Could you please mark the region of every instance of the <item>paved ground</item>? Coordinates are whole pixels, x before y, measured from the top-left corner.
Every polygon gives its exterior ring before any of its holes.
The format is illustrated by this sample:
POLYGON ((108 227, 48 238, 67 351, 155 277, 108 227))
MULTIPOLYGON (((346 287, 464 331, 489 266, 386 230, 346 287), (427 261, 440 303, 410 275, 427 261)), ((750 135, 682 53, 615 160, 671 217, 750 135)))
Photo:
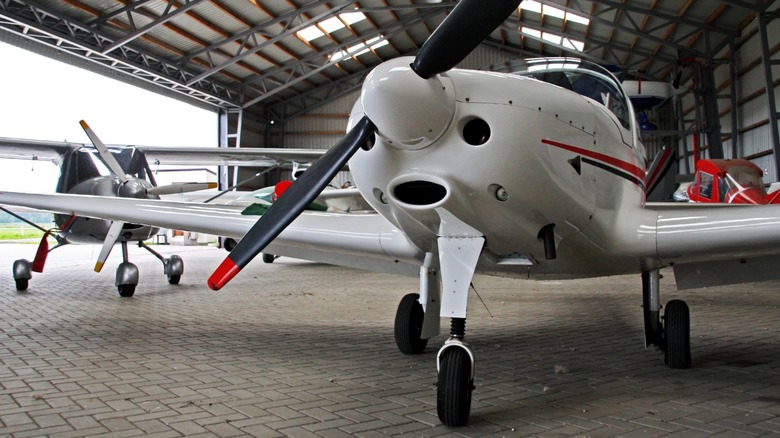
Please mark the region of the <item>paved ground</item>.
POLYGON ((99 248, 70 246, 53 252, 45 273, 36 275, 26 293, 16 292, 9 272, 13 259, 35 253, 32 245, 0 245, 0 265, 5 272, 0 283, 0 436, 281 436, 308 437, 409 435, 589 437, 620 436, 767 436, 780 434, 780 283, 753 284, 680 293, 673 290, 671 273, 665 273, 663 298, 684 297, 692 307, 693 370, 667 370, 658 352, 643 349, 639 280, 637 276, 562 282, 534 282, 478 277, 474 282, 494 317, 472 295, 467 334, 477 353, 477 378, 470 424, 458 430, 438 425, 435 412, 435 352, 444 339, 432 340, 427 353, 416 357, 401 356, 394 345, 392 325, 396 304, 403 294, 416 290, 416 280, 368 273, 283 258, 268 266, 257 260, 220 293, 207 290, 205 279, 226 253, 213 247, 156 247, 166 254, 181 253, 186 263, 181 285, 168 286, 158 260, 133 247, 130 258, 141 268, 141 280, 134 298, 120 299, 112 282, 119 254, 113 254, 101 275, 89 270, 99 248))

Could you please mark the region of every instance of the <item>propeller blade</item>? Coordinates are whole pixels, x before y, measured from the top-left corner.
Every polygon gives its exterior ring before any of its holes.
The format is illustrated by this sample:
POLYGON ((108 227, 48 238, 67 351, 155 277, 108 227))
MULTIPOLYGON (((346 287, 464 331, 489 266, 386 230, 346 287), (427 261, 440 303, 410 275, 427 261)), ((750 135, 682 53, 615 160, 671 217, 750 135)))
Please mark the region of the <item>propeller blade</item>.
POLYGON ((298 178, 252 227, 215 271, 208 280, 209 287, 214 290, 219 290, 256 256, 294 220, 319 194, 356 151, 360 147, 366 143, 375 131, 375 126, 365 115, 341 140, 298 178))
POLYGON ((125 222, 118 221, 114 221, 111 225, 102 246, 101 251, 96 262, 94 270, 96 272, 100 272, 106 260, 119 237, 125 222))
POLYGON ((126 174, 119 163, 110 152, 103 142, 102 142, 83 119, 79 123, 97 150, 103 161, 112 173, 125 183, 128 180, 126 174))
POLYGON ((34 272, 42 273, 44 268, 47 257, 49 250, 48 238, 50 235, 52 230, 47 230, 44 234, 40 242, 34 259, 31 266, 31 270, 34 272))
POLYGON ((461 61, 474 49, 518 7, 521 0, 461 0, 422 46, 412 65, 412 69, 423 79, 427 79, 435 75, 449 70, 461 61))
POLYGON ((181 193, 185 193, 216 188, 218 184, 214 182, 202 183, 197 183, 191 182, 189 183, 178 183, 162 186, 154 187, 147 189, 147 193, 153 195, 164 195, 181 193))

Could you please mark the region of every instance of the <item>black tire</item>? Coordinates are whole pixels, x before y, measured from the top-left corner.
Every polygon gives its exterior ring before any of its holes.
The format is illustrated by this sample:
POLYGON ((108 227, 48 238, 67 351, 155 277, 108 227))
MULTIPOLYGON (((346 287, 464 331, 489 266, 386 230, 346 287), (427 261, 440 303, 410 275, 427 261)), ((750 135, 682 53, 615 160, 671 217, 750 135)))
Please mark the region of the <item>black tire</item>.
POLYGON ((16 279, 15 281, 16 285, 16 289, 19 291, 23 291, 27 290, 29 283, 29 279, 16 279))
POLYGON ((685 369, 690 368, 691 364, 690 341, 690 320, 689 309, 686 303, 681 300, 673 300, 668 302, 665 308, 664 318, 665 322, 665 342, 664 359, 667 366, 674 369, 685 369))
POLYGON ((411 293, 404 296, 400 302, 397 309, 394 325, 394 332, 396 343, 400 351, 404 354, 410 355, 419 354, 423 352, 427 345, 429 339, 421 339, 421 335, 424 317, 424 312, 422 306, 419 302, 419 294, 415 293, 411 293))
POLYGON ((276 257, 272 254, 268 254, 264 253, 263 252, 262 257, 263 262, 269 264, 274 262, 275 258, 276 257))
POLYGON ((118 288, 119 293, 121 297, 131 297, 133 296, 135 291, 136 285, 132 284, 128 284, 124 285, 119 285, 118 288))
POLYGON ((471 379, 471 362, 469 354, 461 347, 449 347, 442 353, 438 377, 437 396, 437 412, 439 420, 446 426, 460 427, 466 425, 469 416, 473 387, 471 379))
POLYGON ((168 280, 168 283, 172 285, 176 285, 179 284, 181 277, 181 275, 169 275, 167 276, 168 280))

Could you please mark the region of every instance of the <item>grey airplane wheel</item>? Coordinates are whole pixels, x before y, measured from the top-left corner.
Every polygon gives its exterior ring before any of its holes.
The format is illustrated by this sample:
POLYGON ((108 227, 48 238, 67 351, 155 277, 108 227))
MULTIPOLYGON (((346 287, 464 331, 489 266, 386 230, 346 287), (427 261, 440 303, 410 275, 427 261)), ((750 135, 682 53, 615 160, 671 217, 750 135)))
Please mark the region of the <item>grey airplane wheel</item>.
POLYGON ((29 279, 16 279, 15 281, 16 285, 16 289, 19 291, 23 291, 27 290, 29 283, 29 279))
POLYGON ((421 339, 421 335, 424 317, 424 312, 422 306, 419 302, 419 294, 413 293, 404 296, 398 306, 394 324, 394 332, 396 343, 400 351, 404 354, 410 355, 422 353, 427 345, 429 339, 421 339))
POLYGON ((118 290, 121 297, 131 297, 133 296, 135 291, 136 285, 132 284, 127 284, 125 285, 118 285, 118 290))
POLYGON ((464 426, 467 422, 469 417, 473 386, 471 379, 471 362, 469 354, 463 348, 449 347, 441 355, 437 391, 437 413, 440 421, 447 426, 464 426))
POLYGON ((262 258, 263 262, 269 264, 274 262, 275 258, 276 257, 272 254, 262 253, 262 258))
POLYGON ((167 276, 168 280, 168 283, 172 285, 176 285, 179 284, 181 277, 181 275, 169 275, 167 276))
POLYGON ((675 369, 688 369, 691 365, 690 342, 690 320, 689 309, 686 303, 681 300, 673 300, 668 302, 665 308, 664 318, 665 322, 665 341, 664 360, 668 367, 675 369))

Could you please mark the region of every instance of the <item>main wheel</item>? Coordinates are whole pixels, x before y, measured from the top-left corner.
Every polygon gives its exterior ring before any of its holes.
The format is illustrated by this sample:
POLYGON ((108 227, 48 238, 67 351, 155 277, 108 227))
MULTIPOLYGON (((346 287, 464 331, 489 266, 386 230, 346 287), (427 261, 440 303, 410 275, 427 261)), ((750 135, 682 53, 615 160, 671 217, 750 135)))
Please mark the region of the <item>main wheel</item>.
POLYGON ((135 284, 127 284, 123 285, 118 285, 118 290, 121 297, 132 297, 134 294, 136 286, 135 284))
POLYGON ((673 300, 668 302, 665 308, 664 318, 665 322, 665 341, 664 360, 668 367, 675 369, 688 369, 691 365, 690 342, 690 320, 689 309, 686 303, 681 300, 673 300))
POLYGON ((428 339, 421 339, 421 335, 424 318, 424 312, 422 306, 419 302, 419 294, 413 293, 404 296, 398 306, 394 324, 394 333, 396 342, 399 349, 403 354, 409 355, 422 353, 428 343, 428 339))
POLYGON ((16 279, 15 281, 16 285, 16 289, 19 291, 23 291, 27 290, 29 282, 29 279, 16 279))
POLYGON ((276 257, 272 254, 262 253, 262 261, 265 263, 269 264, 274 262, 275 258, 276 257))
POLYGON ((169 275, 167 276, 169 284, 174 285, 175 285, 179 284, 181 277, 181 275, 169 275))
POLYGON ((437 390, 437 413, 440 421, 447 426, 464 426, 468 420, 473 388, 473 383, 471 379, 471 360, 469 354, 461 347, 449 347, 441 354, 437 390))

